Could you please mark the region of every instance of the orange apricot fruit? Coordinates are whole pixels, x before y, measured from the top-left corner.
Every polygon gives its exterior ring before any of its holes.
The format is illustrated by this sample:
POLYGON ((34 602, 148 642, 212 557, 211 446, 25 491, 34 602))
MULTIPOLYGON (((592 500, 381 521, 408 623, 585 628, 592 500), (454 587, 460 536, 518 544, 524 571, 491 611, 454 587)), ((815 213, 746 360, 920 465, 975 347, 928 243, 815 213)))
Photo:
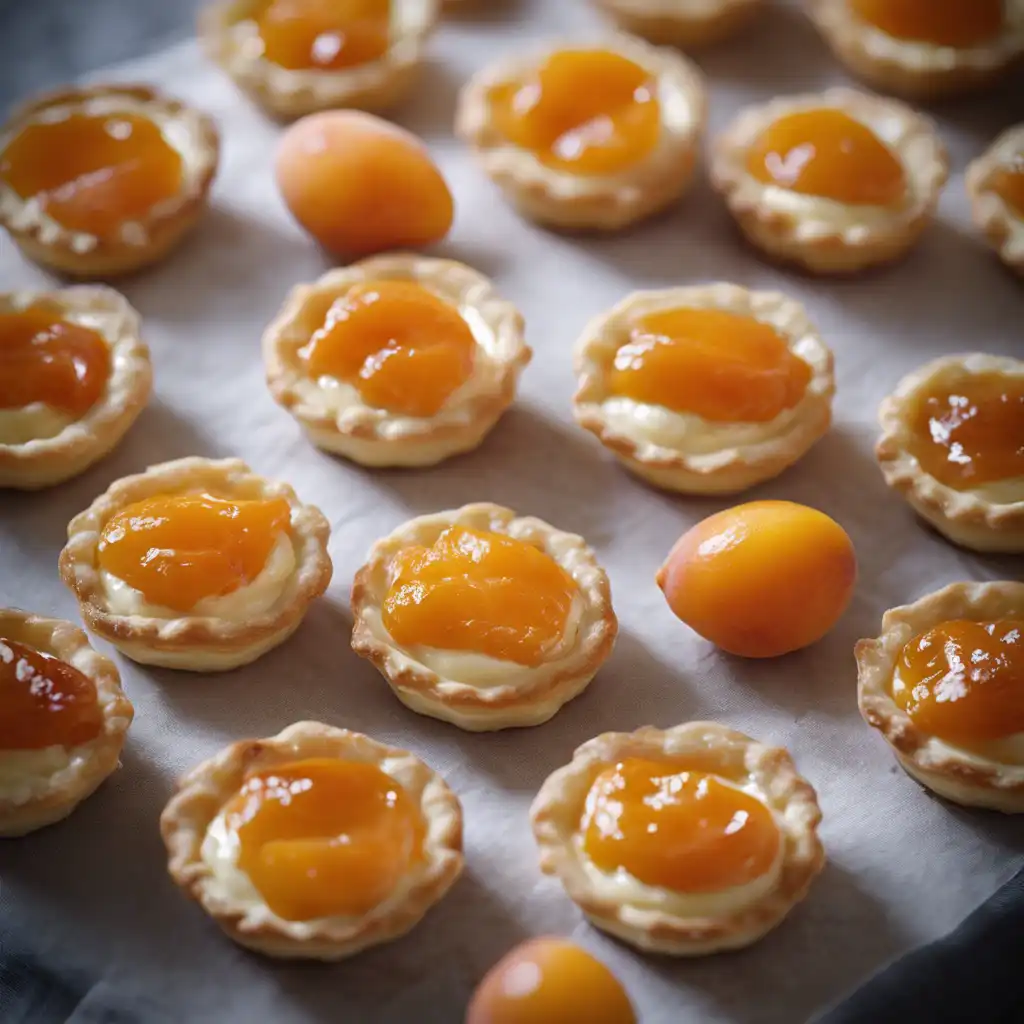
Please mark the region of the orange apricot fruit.
POLYGON ((361 256, 388 250, 425 247, 442 239, 450 230, 454 214, 453 198, 446 183, 423 143, 414 135, 382 119, 360 111, 340 110, 312 114, 297 121, 283 134, 277 150, 275 170, 277 182, 284 201, 299 224, 330 252, 346 256, 361 256))
POLYGON ((719 512, 697 524, 677 541, 656 578, 673 612, 696 632, 730 654, 754 658, 775 657, 812 645, 832 629, 851 599, 857 576, 857 564, 852 542, 841 526, 822 512, 788 501, 756 501, 719 512))

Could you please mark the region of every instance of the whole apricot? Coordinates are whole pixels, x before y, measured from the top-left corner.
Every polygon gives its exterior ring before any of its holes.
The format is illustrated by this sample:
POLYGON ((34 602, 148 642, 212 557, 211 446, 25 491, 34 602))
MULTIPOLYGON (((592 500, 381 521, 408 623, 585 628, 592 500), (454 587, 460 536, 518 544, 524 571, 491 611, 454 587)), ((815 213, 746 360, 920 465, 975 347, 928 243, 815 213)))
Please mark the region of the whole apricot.
POLYGON ((527 941, 511 951, 488 972, 474 993, 465 1018, 466 1024, 636 1024, 636 1016, 624 988, 608 968, 576 944, 563 939, 547 937, 527 941))
POLYGON ((728 653, 753 658, 774 657, 806 647, 822 638, 835 624, 850 602, 857 577, 857 564, 852 542, 841 526, 819 510, 787 501, 757 501, 722 511, 700 522, 679 539, 655 578, 674 613, 693 630, 728 653))
POLYGON ((423 143, 414 135, 382 119, 360 111, 338 110, 312 114, 294 123, 281 137, 276 156, 276 179, 284 201, 299 224, 330 252, 345 256, 361 256, 391 249, 423 247, 441 240, 450 230, 454 213, 453 199, 446 183, 423 143))

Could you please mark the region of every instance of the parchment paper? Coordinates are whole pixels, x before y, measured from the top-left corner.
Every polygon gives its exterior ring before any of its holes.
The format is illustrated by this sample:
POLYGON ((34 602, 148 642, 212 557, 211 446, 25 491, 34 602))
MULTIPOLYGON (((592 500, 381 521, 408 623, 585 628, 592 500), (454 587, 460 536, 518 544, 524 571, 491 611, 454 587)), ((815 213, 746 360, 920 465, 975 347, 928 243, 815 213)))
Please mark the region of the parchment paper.
MULTIPOLYGON (((970 349, 1019 354, 1024 294, 969 227, 961 175, 968 160, 1021 114, 1020 96, 952 105, 937 114, 955 166, 938 221, 906 263, 850 282, 815 281, 768 267, 742 245, 718 199, 702 184, 676 213, 617 238, 567 238, 518 220, 450 135, 456 89, 473 69, 536 38, 599 27, 583 2, 524 0, 445 22, 417 95, 395 118, 427 139, 458 197, 458 224, 441 251, 491 274, 524 311, 534 355, 516 405, 478 452, 431 471, 371 473, 316 452, 264 388, 258 336, 291 286, 323 272, 326 260, 290 221, 273 186, 271 156, 278 133, 190 43, 113 72, 111 77, 149 80, 209 110, 221 125, 225 154, 211 209, 196 236, 164 264, 121 285, 142 315, 155 362, 156 393, 150 406, 114 455, 73 483, 33 496, 0 494, 0 602, 77 619, 76 602, 57 580, 56 563, 68 520, 117 477, 174 457, 239 455, 264 475, 286 478, 333 522, 334 584, 290 642, 251 667, 218 678, 149 670, 119 660, 137 713, 120 772, 65 823, 0 847, 2 913, 44 963, 118 1006, 129 1021, 458 1023, 474 984, 495 959, 527 935, 571 934, 612 964, 632 993, 645 1022, 802 1022, 896 954, 951 927, 1020 866, 1024 844, 1018 823, 936 802, 898 770, 885 744, 859 719, 852 643, 877 633, 881 612, 953 580, 1020 577, 1021 560, 982 558, 956 550, 928 532, 884 485, 871 455, 876 405, 903 373, 935 355, 970 349), (635 482, 571 421, 571 345, 588 319, 635 289, 718 279, 783 290, 805 302, 837 357, 839 387, 835 428, 795 469, 750 494, 806 501, 836 517, 855 538, 863 575, 851 609, 828 639, 804 653, 761 664, 723 657, 673 618, 652 580, 655 569, 683 529, 730 502, 675 499, 635 482), (456 888, 408 938, 336 966, 286 966, 239 951, 169 882, 156 820, 177 775, 235 738, 267 735, 305 717, 347 726, 414 750, 443 773, 465 803, 467 870, 456 888), (778 930, 750 951, 689 962, 640 957, 589 928, 558 885, 538 873, 526 810, 541 782, 582 741, 600 732, 707 717, 787 746, 820 794, 829 864, 806 900, 778 930), (538 729, 474 737, 403 709, 374 670, 350 653, 347 599, 352 576, 373 540, 414 514, 490 499, 583 534, 598 550, 611 576, 622 631, 614 656, 584 695, 538 729)), ((837 65, 795 9, 773 6, 747 35, 701 58, 710 80, 714 130, 744 103, 845 80, 837 65)), ((0 281, 5 289, 52 283, 1 238, 0 281)))

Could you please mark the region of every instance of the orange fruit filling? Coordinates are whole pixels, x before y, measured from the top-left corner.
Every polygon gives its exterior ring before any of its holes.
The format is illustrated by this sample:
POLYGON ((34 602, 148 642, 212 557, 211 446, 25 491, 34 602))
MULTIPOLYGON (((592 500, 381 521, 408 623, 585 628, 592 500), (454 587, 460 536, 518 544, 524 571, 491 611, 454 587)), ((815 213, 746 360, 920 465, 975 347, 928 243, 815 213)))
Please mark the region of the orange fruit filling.
POLYGON ((802 194, 821 197, 847 204, 885 206, 899 202, 906 192, 906 176, 902 163, 869 127, 838 109, 823 108, 796 112, 780 118, 765 128, 752 144, 747 155, 747 171, 758 181, 802 194))
POLYGON ((1024 618, 984 622, 958 620, 943 622, 907 643, 900 654, 892 697, 923 732, 968 748, 1024 732, 1024 618))
POLYGON ((86 233, 103 239, 114 236, 123 223, 143 219, 154 206, 179 194, 182 182, 182 160, 178 151, 167 142, 160 127, 148 118, 130 113, 94 115, 75 113, 60 120, 31 123, 19 131, 0 154, 0 179, 23 199, 34 199, 45 214, 70 231, 86 233))
POLYGON ((657 146, 661 129, 661 116, 655 82, 647 70, 627 58, 608 51, 561 51, 550 56, 528 80, 498 88, 491 97, 498 131, 511 142, 534 153, 546 166, 580 175, 614 174, 644 159, 657 146))
POLYGON ((272 912, 282 919, 299 921, 336 916, 362 916, 386 900, 414 864, 421 858, 425 827, 420 811, 404 788, 374 764, 319 758, 288 763, 250 775, 225 810, 225 824, 239 839, 238 867, 246 873, 272 912))
POLYGON ((58 745, 70 748, 90 742, 102 732, 104 722, 94 683, 79 670, 55 657, 24 644, 0 637, 0 738, 0 750, 36 750, 58 745))
POLYGON ((688 893, 709 893, 744 885, 764 875, 776 861, 782 839, 770 810, 761 801, 717 777, 663 761, 630 758, 604 770, 594 782, 588 794, 581 824, 585 853, 601 871, 614 872, 621 869, 647 885, 688 893))
POLYGON ((559 938, 539 938, 523 943, 498 962, 485 977, 474 994, 466 1015, 466 1024, 636 1024, 636 1015, 623 986, 606 966, 574 943, 559 938))
POLYGON ((329 307, 323 324, 299 353, 312 377, 328 376, 352 384, 369 405, 412 416, 428 417, 437 413, 453 393, 472 375, 477 344, 471 328, 456 308, 414 281, 385 280, 356 286, 329 307))
POLYGON ((937 387, 919 400, 914 423, 914 439, 910 449, 924 470, 941 482, 955 489, 964 489, 997 481, 1024 477, 1024 378, 1012 378, 999 374, 990 373, 968 376, 953 387, 937 387))
POLYGON ((1009 164, 996 174, 993 186, 994 190, 1012 210, 1019 217, 1024 218, 1024 153, 1018 153, 1009 164))
POLYGON ((799 403, 812 374, 809 365, 791 352, 784 339, 771 327, 751 317, 713 309, 678 309, 652 314, 640 320, 630 333, 630 341, 617 351, 609 378, 610 393, 719 421, 766 422, 799 403))
POLYGON ((469 651, 526 666, 539 666, 548 651, 561 640, 577 588, 573 579, 549 555, 532 545, 508 536, 453 525, 442 533, 431 547, 410 547, 396 556, 391 583, 383 605, 383 623, 392 637, 401 645, 422 645, 440 649, 469 651))
POLYGON ((105 341, 97 332, 66 320, 40 303, 19 311, 0 313, 0 409, 17 409, 38 402, 75 417, 81 417, 98 401, 105 391, 111 368, 110 351, 105 341))
POLYGON ((265 59, 289 70, 337 70, 368 63, 381 57, 387 52, 390 42, 391 0, 271 0, 259 15, 257 22, 265 59))
POLYGON ((1004 24, 1004 0, 849 0, 853 11, 862 19, 888 35, 898 39, 951 47, 966 48, 986 43, 998 35, 1004 24))
POLYGON ((253 581, 259 575, 280 535, 290 524, 290 507, 285 499, 257 500, 226 500, 206 495, 156 496, 128 506, 109 520, 102 532, 98 550, 99 567, 142 593, 148 602, 185 612, 205 598, 226 595, 253 581))

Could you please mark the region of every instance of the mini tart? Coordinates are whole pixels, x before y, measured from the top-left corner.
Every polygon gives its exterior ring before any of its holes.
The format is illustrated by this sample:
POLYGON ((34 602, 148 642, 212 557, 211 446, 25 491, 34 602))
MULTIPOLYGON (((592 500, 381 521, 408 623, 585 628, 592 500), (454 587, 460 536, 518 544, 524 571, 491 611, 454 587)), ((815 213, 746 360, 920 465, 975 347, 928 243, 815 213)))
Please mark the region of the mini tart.
POLYGON ((656 43, 687 48, 709 45, 723 40, 735 34, 747 25, 762 7, 762 0, 592 0, 593 5, 613 18, 622 30, 656 43))
POLYGON ((902 103, 844 88, 833 88, 820 93, 775 98, 762 105, 745 108, 714 141, 710 167, 711 179, 747 239, 769 256, 819 274, 850 273, 897 259, 911 248, 932 217, 948 175, 948 158, 931 122, 902 103), (906 193, 901 204, 890 206, 848 204, 820 196, 804 194, 758 180, 746 169, 748 151, 765 129, 786 115, 821 109, 835 109, 868 127, 901 163, 906 179, 906 193))
POLYGON ((1012 173, 1024 175, 1024 124, 1019 124, 1002 133, 987 151, 969 165, 966 174, 966 186, 971 203, 974 222, 986 237, 1003 262, 1018 274, 1024 277, 1024 213, 1013 208, 998 188, 1001 176, 1012 173))
POLYGON ((706 119, 706 98, 703 77, 694 64, 672 49, 654 47, 624 34, 590 44, 563 44, 533 56, 505 58, 476 74, 460 91, 456 117, 456 133, 471 146, 480 165, 522 215, 550 227, 572 230, 615 231, 652 215, 681 198, 691 186, 706 119), (535 153, 504 138, 498 127, 494 106, 498 91, 526 80, 543 61, 556 53, 599 50, 626 58, 647 71, 655 82, 660 109, 660 134, 654 150, 615 174, 579 174, 546 166, 535 153))
POLYGON ((39 401, 20 408, 0 408, 0 488, 37 489, 52 486, 77 475, 110 452, 121 440, 148 402, 152 385, 152 372, 148 347, 140 340, 140 317, 123 296, 112 289, 100 286, 76 286, 56 291, 0 293, 0 317, 35 307, 46 309, 64 321, 90 329, 100 336, 109 349, 110 375, 100 398, 78 419, 39 401))
POLYGON ((633 293, 608 312, 592 320, 577 343, 575 361, 579 384, 574 400, 574 414, 579 425, 591 432, 631 470, 655 486, 683 493, 702 494, 735 493, 773 477, 798 460, 829 429, 834 390, 833 357, 799 303, 775 292, 753 292, 732 284, 720 283, 633 293), (642 319, 655 313, 689 308, 719 310, 754 318, 773 327, 791 351, 806 363, 812 371, 801 400, 768 422, 713 422, 693 413, 681 412, 610 393, 608 379, 617 351, 630 340, 632 328, 642 319))
POLYGON ((213 121, 202 112, 144 85, 110 85, 70 89, 47 93, 20 107, 0 130, 0 169, 5 149, 26 127, 60 121, 73 115, 128 115, 145 118, 159 127, 163 141, 181 158, 180 183, 176 193, 150 207, 143 217, 122 221, 115 233, 102 236, 65 227, 42 210, 37 197, 23 198, 0 178, 0 228, 5 229, 27 258, 72 277, 108 277, 130 272, 158 262, 191 230, 205 210, 209 190, 219 162, 219 136, 213 121))
POLYGON ((90 630, 116 646, 121 653, 139 663, 203 672, 225 671, 252 662, 287 639, 298 628, 311 602, 326 591, 333 569, 327 548, 330 527, 324 515, 314 506, 302 504, 290 486, 258 476, 241 460, 190 457, 149 467, 145 472, 117 480, 84 511, 70 520, 67 544, 59 556, 61 579, 76 594, 83 619, 90 630), (108 521, 129 505, 153 497, 203 494, 227 500, 283 499, 291 509, 287 534, 293 553, 293 567, 284 579, 274 584, 280 591, 272 604, 256 613, 247 614, 244 602, 230 618, 175 611, 150 604, 143 595, 128 589, 127 605, 137 604, 143 611, 114 612, 98 559, 101 535, 108 521))
POLYGON ((539 725, 551 719, 564 704, 581 694, 611 652, 619 626, 612 608, 608 576, 583 538, 560 531, 537 518, 517 516, 512 510, 486 502, 412 519, 373 546, 367 561, 355 575, 351 599, 354 624, 351 646, 356 653, 372 662, 405 705, 417 713, 447 721, 470 732, 539 725), (539 666, 529 667, 466 651, 448 651, 433 647, 407 648, 400 646, 384 626, 383 610, 398 555, 410 546, 430 546, 451 525, 509 536, 542 550, 577 583, 574 636, 563 635, 562 641, 539 666))
POLYGON ((113 662, 92 649, 84 632, 70 623, 6 608, 0 610, 0 663, 13 657, 13 651, 3 641, 12 641, 61 660, 87 677, 95 687, 98 704, 102 714, 102 729, 95 738, 73 747, 55 746, 32 750, 0 751, 0 836, 11 837, 24 835, 65 818, 119 767, 119 759, 135 710, 122 690, 119 673, 113 662))
POLYGON ((448 891, 462 872, 462 810, 457 798, 438 774, 410 752, 386 746, 362 734, 314 722, 294 723, 272 738, 237 741, 186 774, 161 816, 161 830, 168 852, 168 871, 175 882, 209 914, 232 940, 257 952, 273 957, 339 960, 406 934, 448 891), (307 759, 333 759, 374 765, 393 778, 413 800, 424 821, 423 862, 409 874, 400 890, 362 917, 329 917, 307 920, 287 920, 278 916, 264 901, 250 879, 230 858, 218 857, 209 833, 226 805, 252 773, 307 759))
MULTIPOLYGON (((1024 583, 1008 582, 954 583, 905 606, 890 609, 883 615, 881 635, 874 639, 863 639, 856 644, 855 652, 858 669, 858 703, 864 720, 884 736, 902 767, 922 785, 942 797, 962 805, 987 808, 1009 813, 1024 813, 1024 760, 1018 756, 1013 764, 956 746, 921 730, 892 696, 893 682, 904 646, 915 638, 944 622, 963 620, 982 622, 1004 619, 1024 619, 1024 583)), ((1019 751, 1024 735, 1018 733, 1003 742, 1019 751)), ((1008 701, 1015 697, 1007 690, 1008 701)))
POLYGON ((808 12, 832 51, 853 73, 878 90, 917 99, 933 99, 972 91, 989 86, 1005 76, 1024 54, 1024 5, 1018 0, 1004 0, 1005 24, 997 36, 966 48, 896 37, 867 21, 855 11, 849 0, 807 0, 808 12))
POLYGON ((290 69, 266 59, 257 19, 270 0, 215 0, 199 15, 199 35, 206 53, 244 91, 270 115, 287 120, 325 109, 350 108, 377 111, 393 107, 409 94, 417 81, 427 42, 439 17, 440 0, 392 0, 391 37, 387 51, 378 59, 339 69, 290 69))
POLYGON ((369 467, 428 466, 477 447, 513 401, 519 376, 532 357, 525 342, 523 317, 515 306, 501 298, 489 279, 461 263, 406 254, 393 254, 372 258, 328 272, 312 284, 296 286, 262 338, 268 387, 276 401, 291 413, 318 447, 369 467), (434 415, 417 417, 367 405, 355 387, 333 378, 327 381, 310 376, 299 354, 321 322, 316 310, 332 299, 342 298, 355 287, 374 281, 412 281, 457 309, 478 341, 471 374, 434 415))
POLYGON ((776 926, 805 895, 826 860, 817 832, 821 814, 814 789, 798 773, 790 755, 782 748, 766 746, 739 732, 712 722, 692 722, 663 730, 647 726, 631 733, 605 733, 579 746, 570 763, 554 772, 543 784, 531 808, 531 818, 543 873, 557 876, 568 894, 595 926, 644 951, 681 956, 703 955, 750 945, 776 926), (621 868, 613 874, 599 868, 587 853, 581 836, 587 800, 594 782, 607 769, 632 758, 668 762, 678 770, 703 772, 754 797, 767 808, 779 832, 779 851, 767 872, 738 889, 685 893, 643 883, 621 868))
POLYGON ((911 450, 915 435, 914 419, 919 401, 937 385, 955 384, 976 375, 1003 375, 1016 380, 1024 379, 1024 360, 975 353, 941 358, 931 361, 906 376, 880 405, 879 417, 882 433, 876 447, 876 456, 887 484, 901 495, 921 517, 948 539, 961 546, 983 552, 1024 552, 1024 477, 980 485, 976 488, 959 490, 947 485, 925 470, 911 450))

